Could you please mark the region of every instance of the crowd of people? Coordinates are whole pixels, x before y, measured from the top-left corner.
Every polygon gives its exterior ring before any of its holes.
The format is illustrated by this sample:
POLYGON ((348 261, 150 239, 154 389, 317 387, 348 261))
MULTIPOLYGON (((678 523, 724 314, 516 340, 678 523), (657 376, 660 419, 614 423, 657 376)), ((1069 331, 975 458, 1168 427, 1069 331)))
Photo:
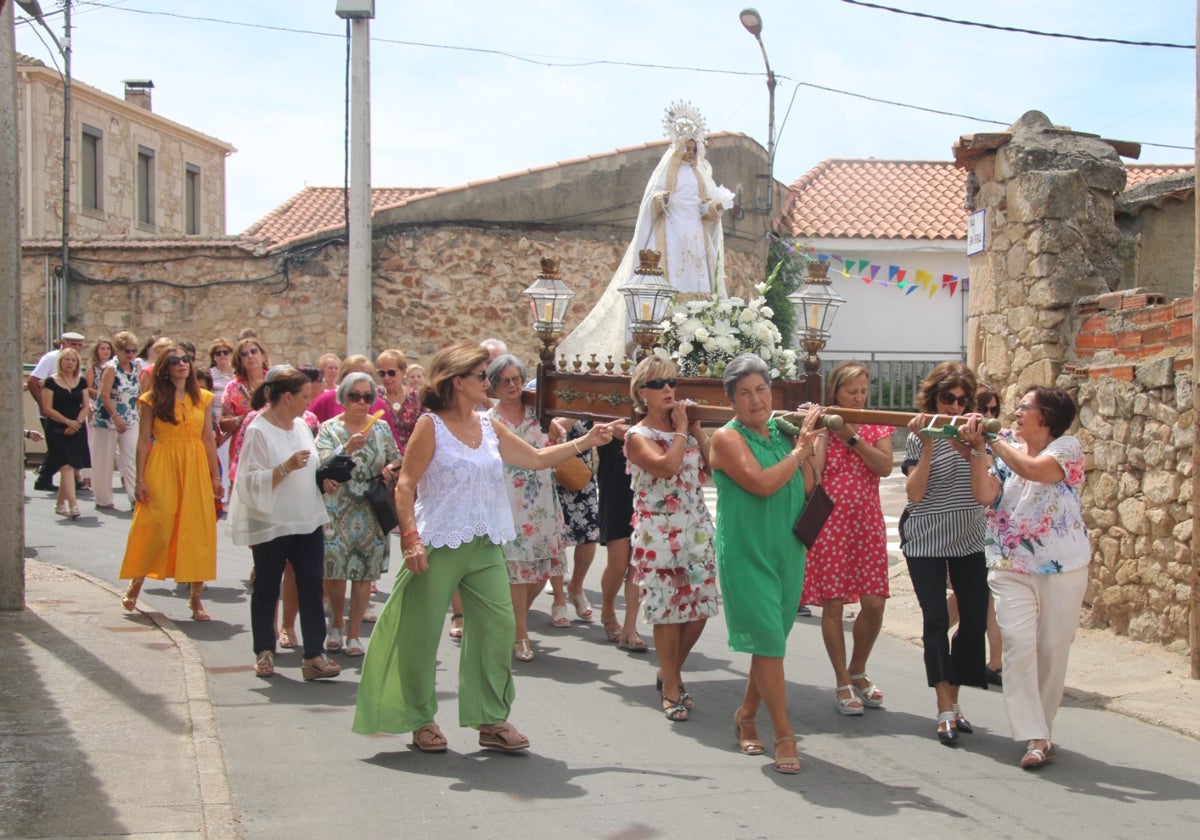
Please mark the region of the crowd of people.
MULTIPOLYGON (((835 431, 819 427, 820 404, 802 408, 798 427, 775 416, 768 365, 750 353, 731 361, 722 376, 734 419, 715 431, 689 419, 687 395, 672 361, 651 355, 630 374, 631 422, 551 420, 546 431, 525 398, 531 372, 497 340, 449 345, 420 368, 394 348, 368 358, 325 355, 309 365, 271 364, 267 347, 250 331, 210 342, 204 366, 190 342, 160 337, 142 344, 128 331, 97 340, 84 363, 84 337, 70 332, 36 366, 28 386, 41 411, 47 453, 34 489, 56 491, 56 514, 75 520, 88 470, 97 510, 114 509, 113 473, 119 474, 133 511, 120 578, 129 580, 121 605, 132 612, 146 577, 187 585, 192 619, 211 620, 201 598, 216 576, 217 524, 228 507, 228 533, 252 554, 251 640, 257 677, 273 677, 279 648, 301 647, 304 680, 338 677, 336 654, 363 659, 353 731, 410 733, 418 751, 445 752, 449 741, 436 722, 436 651, 449 614, 449 635, 460 643, 459 724, 477 729, 480 747, 504 751, 526 750, 530 741, 508 720, 516 692, 512 664, 536 658, 530 607, 543 590, 551 593, 550 624, 557 628, 596 618, 582 586, 598 544, 606 547, 598 621, 608 639, 633 654, 651 648, 637 631, 639 613, 652 629, 661 711, 671 724, 688 721, 704 699, 685 684, 688 656, 711 618, 723 613, 730 650, 751 655, 745 692, 733 715, 736 749, 749 756, 766 753, 756 716, 765 703, 773 734, 774 770, 796 774, 802 767, 787 707, 784 656, 798 610, 817 606, 839 714, 857 716, 886 702, 867 669, 889 596, 887 541, 878 486, 893 470, 892 428, 847 422, 835 431), (369 596, 390 566, 390 533, 398 533, 403 562, 384 608, 375 616, 369 596), (794 527, 819 489, 834 504, 815 537, 800 540, 794 527), (569 489, 556 481, 554 468, 570 462, 585 470, 584 481, 569 489), (713 520, 702 490, 713 481, 722 515, 713 520), (859 605, 846 642, 845 605, 859 605), (363 641, 363 623, 374 622, 370 648, 363 641)), ((1056 387, 1030 386, 1019 399, 1010 432, 985 433, 984 420, 1000 415, 1000 397, 959 361, 936 365, 920 386, 901 462, 908 502, 900 521, 901 547, 923 617, 924 665, 936 707, 936 739, 951 747, 972 731, 959 689, 1001 684, 1014 739, 1025 743, 1020 766, 1035 768, 1055 759, 1052 728, 1086 583, 1090 551, 1079 502, 1084 453, 1068 431, 1077 413, 1070 396, 1056 387)), ((829 371, 822 403, 830 409, 865 409, 870 370, 848 360, 829 371)))

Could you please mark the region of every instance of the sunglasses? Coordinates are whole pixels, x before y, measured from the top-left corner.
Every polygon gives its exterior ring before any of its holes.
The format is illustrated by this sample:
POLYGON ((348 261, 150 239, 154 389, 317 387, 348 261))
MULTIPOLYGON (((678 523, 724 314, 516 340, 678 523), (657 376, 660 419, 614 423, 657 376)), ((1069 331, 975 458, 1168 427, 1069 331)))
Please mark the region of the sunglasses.
POLYGON ((239 351, 239 356, 244 358, 250 356, 259 355, 261 351, 258 347, 250 347, 239 351))
POLYGON ((945 405, 957 404, 960 407, 965 407, 970 401, 970 397, 966 395, 956 395, 948 391, 938 392, 937 398, 939 402, 945 405))
POLYGON ((137 354, 137 347, 119 347, 120 352, 131 354, 137 354))
POLYGON ((184 364, 191 364, 193 361, 193 357, 186 355, 181 356, 175 355, 167 357, 166 361, 169 366, 184 364))
POLYGON ((1000 406, 997 404, 992 404, 981 408, 981 413, 985 414, 989 414, 997 418, 1000 414, 1000 406))
POLYGON ((350 391, 347 395, 348 402, 353 403, 359 402, 368 404, 374 401, 375 395, 371 393, 356 392, 350 391))
POLYGON ((399 371, 395 369, 381 369, 378 371, 381 376, 394 377, 398 375, 399 371))
POLYGON ((474 371, 463 375, 465 379, 466 378, 477 378, 481 382, 487 381, 487 376, 486 371, 474 371))
POLYGON ((222 356, 227 356, 232 354, 232 349, 227 348, 213 350, 211 355, 215 357, 222 356))
POLYGON ((665 387, 675 388, 677 384, 677 379, 672 376, 667 378, 657 378, 646 381, 642 387, 654 390, 661 390, 665 387))

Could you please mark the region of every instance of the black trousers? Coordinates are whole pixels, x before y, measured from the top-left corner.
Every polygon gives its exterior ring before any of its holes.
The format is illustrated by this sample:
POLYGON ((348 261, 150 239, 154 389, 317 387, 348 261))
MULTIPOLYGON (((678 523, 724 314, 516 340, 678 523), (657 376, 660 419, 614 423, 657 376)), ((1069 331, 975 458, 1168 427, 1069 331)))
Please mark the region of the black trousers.
POLYGON ((909 572, 923 615, 923 633, 924 659, 929 687, 945 680, 951 684, 987 688, 986 663, 986 623, 988 596, 987 573, 983 552, 960 557, 906 557, 909 572), (949 617, 946 600, 947 575, 957 599, 959 620, 954 636, 949 638, 949 617))
POLYGON ((324 540, 322 527, 318 527, 312 533, 283 536, 252 548, 256 576, 251 599, 251 623, 254 653, 276 650, 275 609, 280 593, 283 572, 286 563, 292 563, 296 581, 304 657, 310 659, 319 656, 323 651, 326 629, 323 604, 324 540))

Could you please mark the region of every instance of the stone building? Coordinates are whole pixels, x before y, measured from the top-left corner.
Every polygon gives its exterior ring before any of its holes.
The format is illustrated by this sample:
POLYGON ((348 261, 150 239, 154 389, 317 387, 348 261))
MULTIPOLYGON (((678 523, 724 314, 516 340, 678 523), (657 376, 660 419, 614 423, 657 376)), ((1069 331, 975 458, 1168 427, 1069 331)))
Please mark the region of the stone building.
POLYGON ((1054 126, 1044 114, 1030 111, 1005 132, 963 137, 954 149, 957 161, 971 173, 969 202, 986 211, 987 250, 971 259, 972 303, 968 326, 968 362, 1002 391, 1004 408, 1010 413, 1028 384, 1056 384, 1072 392, 1081 410, 1075 430, 1087 453, 1087 476, 1082 501, 1094 553, 1084 622, 1183 650, 1195 631, 1197 611, 1191 510, 1194 424, 1191 297, 1167 299, 1192 288, 1193 188, 1189 166, 1156 173, 1134 170, 1146 185, 1125 193, 1128 172, 1120 157, 1140 154, 1138 146, 1054 126))
MULTIPOLYGON (((234 146, 154 113, 151 108, 152 81, 126 81, 124 100, 72 78, 71 93, 69 233, 72 239, 88 240, 104 237, 149 238, 157 236, 194 236, 219 237, 225 234, 225 158, 235 151, 234 146)), ((58 72, 36 59, 18 55, 18 87, 21 238, 23 242, 62 239, 63 81, 58 72)))

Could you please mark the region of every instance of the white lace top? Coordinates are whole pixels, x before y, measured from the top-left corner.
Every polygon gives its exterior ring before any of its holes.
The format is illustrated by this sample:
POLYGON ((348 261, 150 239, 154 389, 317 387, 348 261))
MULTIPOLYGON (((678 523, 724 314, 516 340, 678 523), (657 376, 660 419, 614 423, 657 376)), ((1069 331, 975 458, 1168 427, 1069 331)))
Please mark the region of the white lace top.
POLYGON ((430 413, 435 430, 435 450, 433 458, 418 483, 415 516, 422 542, 427 546, 457 548, 481 535, 498 545, 515 538, 515 531, 496 434, 491 422, 486 416, 481 416, 482 442, 475 450, 459 441, 436 414, 430 413))

